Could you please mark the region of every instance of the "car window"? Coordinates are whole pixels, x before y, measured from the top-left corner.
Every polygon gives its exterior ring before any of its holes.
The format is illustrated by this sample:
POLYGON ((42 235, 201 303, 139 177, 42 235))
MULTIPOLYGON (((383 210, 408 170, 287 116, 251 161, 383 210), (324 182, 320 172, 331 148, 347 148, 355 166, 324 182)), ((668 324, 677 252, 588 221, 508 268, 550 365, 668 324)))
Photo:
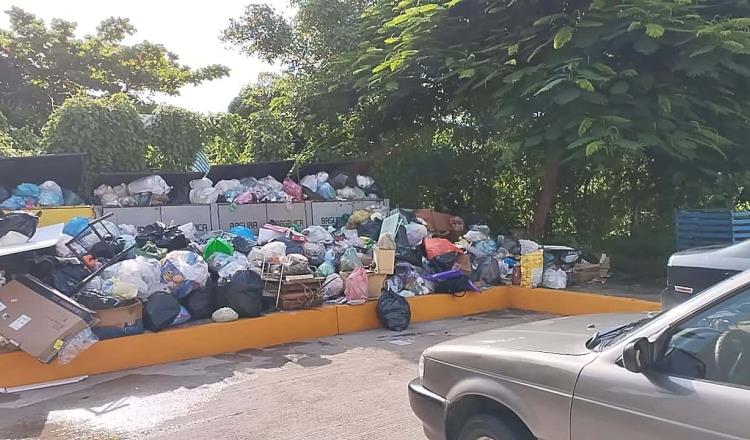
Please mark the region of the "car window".
POLYGON ((746 289, 699 313, 680 325, 673 331, 662 356, 657 365, 661 371, 679 376, 737 385, 750 386, 750 289, 746 289))

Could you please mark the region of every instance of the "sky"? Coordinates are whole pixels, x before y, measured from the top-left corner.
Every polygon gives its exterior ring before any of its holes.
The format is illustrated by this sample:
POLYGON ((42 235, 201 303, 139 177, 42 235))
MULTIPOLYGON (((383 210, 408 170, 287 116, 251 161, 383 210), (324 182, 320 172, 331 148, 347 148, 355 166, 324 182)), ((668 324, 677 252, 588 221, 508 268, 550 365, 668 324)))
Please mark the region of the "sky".
MULTIPOLYGON (((180 62, 194 68, 212 64, 222 64, 232 69, 228 77, 194 86, 183 87, 179 96, 156 96, 156 101, 175 105, 202 112, 225 112, 229 104, 245 84, 254 81, 261 72, 279 70, 268 64, 240 53, 219 40, 220 33, 227 25, 230 17, 240 17, 246 4, 258 2, 260 0, 218 0, 197 2, 174 0, 0 0, 0 10, 5 11, 11 6, 18 6, 48 22, 54 17, 78 23, 78 36, 93 34, 100 21, 111 16, 128 17, 137 30, 134 37, 126 41, 131 44, 143 40, 161 44, 179 56, 180 62)), ((265 0, 282 11, 288 6, 288 0, 265 0)), ((0 27, 8 29, 8 17, 3 12, 0 16, 0 27)))

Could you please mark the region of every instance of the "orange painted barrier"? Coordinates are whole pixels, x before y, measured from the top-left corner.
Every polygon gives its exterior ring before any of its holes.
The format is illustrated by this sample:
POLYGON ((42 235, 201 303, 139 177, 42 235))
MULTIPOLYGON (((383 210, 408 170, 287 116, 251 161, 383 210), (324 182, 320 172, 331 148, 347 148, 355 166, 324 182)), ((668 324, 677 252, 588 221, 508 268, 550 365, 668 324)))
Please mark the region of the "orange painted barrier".
MULTIPOLYGON (((23 352, 0 354, 0 388, 8 388, 88 375, 119 371, 134 368, 288 343, 372 329, 382 327, 377 317, 376 301, 356 306, 327 306, 310 310, 274 313, 260 318, 238 320, 230 323, 212 323, 171 329, 160 332, 100 341, 66 365, 44 364, 23 352)), ((526 289, 515 287, 496 287, 480 293, 470 292, 460 297, 446 294, 438 294, 409 298, 413 322, 418 322, 462 316, 509 308, 564 315, 610 312, 648 311, 658 310, 660 304, 636 299, 541 289, 526 289)))

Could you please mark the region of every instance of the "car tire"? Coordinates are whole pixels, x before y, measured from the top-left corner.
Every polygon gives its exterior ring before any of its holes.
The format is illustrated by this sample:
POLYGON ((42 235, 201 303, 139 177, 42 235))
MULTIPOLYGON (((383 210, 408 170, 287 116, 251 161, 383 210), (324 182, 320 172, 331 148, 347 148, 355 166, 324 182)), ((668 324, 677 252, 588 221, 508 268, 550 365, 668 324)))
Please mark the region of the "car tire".
POLYGON ((519 426, 515 423, 505 421, 491 414, 482 414, 471 417, 467 420, 462 427, 456 440, 482 440, 486 439, 499 440, 533 440, 533 436, 530 435, 527 430, 519 426))

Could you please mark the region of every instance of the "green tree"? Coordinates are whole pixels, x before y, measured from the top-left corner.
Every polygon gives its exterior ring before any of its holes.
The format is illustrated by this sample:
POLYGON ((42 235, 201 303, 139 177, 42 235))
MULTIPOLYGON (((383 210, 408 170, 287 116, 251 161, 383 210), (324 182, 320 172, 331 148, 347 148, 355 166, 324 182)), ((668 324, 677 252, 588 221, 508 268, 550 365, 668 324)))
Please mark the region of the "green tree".
POLYGON ((201 114, 177 107, 166 105, 159 105, 146 121, 145 130, 149 145, 147 156, 147 161, 150 168, 178 171, 187 171, 195 161, 196 156, 203 148, 210 139, 212 134, 209 120, 201 114))
POLYGON ((750 38, 747 1, 721 1, 708 3, 658 0, 587 0, 510 2, 497 0, 457 0, 434 2, 407 1, 381 2, 369 14, 378 24, 378 37, 361 45, 360 50, 350 56, 359 79, 356 84, 365 95, 375 94, 386 99, 382 108, 407 125, 434 118, 460 118, 480 122, 483 131, 501 134, 511 148, 544 158, 545 164, 530 231, 540 236, 545 228, 562 173, 601 156, 629 156, 680 162, 700 161, 705 169, 724 169, 740 163, 729 163, 726 158, 744 156, 742 144, 748 133, 748 93, 750 38))
POLYGON ((196 70, 180 63, 177 56, 161 45, 145 41, 131 45, 125 44, 125 40, 135 35, 136 30, 127 18, 110 18, 101 22, 95 34, 79 38, 75 36, 76 24, 55 18, 48 25, 34 15, 15 6, 6 12, 10 20, 10 30, 0 29, 0 88, 0 111, 8 117, 12 126, 19 127, 28 125, 36 129, 44 123, 51 112, 68 98, 83 93, 95 96, 107 96, 123 92, 139 102, 149 103, 151 94, 159 92, 175 96, 185 84, 197 84, 228 75, 228 69, 220 65, 211 65, 196 70))
POLYGON ((148 141, 142 119, 132 101, 125 94, 116 94, 106 98, 75 97, 67 99, 63 105, 55 110, 43 128, 44 141, 47 151, 53 153, 86 152, 84 186, 91 185, 93 175, 107 171, 139 171, 148 168, 145 157, 148 141))

